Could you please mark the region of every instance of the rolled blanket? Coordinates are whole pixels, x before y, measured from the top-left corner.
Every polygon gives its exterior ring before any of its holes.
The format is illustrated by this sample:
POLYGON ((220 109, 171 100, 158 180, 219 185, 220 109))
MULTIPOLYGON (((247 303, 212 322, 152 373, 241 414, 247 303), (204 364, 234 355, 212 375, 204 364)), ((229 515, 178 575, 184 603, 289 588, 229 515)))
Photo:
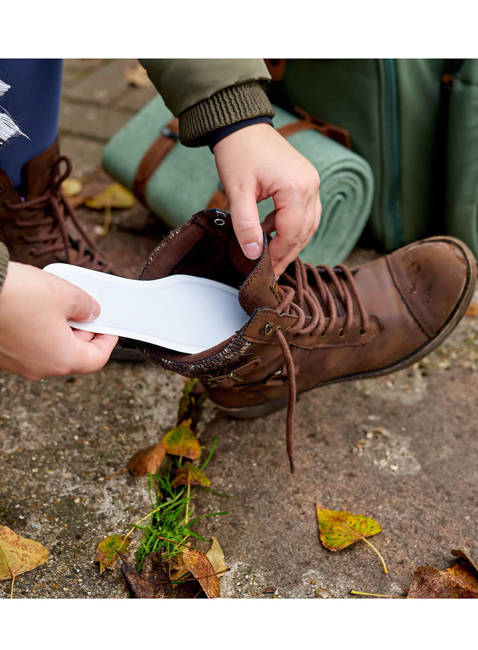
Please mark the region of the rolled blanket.
MULTIPOLYGON (((146 106, 120 131, 107 144, 103 153, 102 166, 113 178, 134 191, 149 208, 171 227, 177 227, 189 219, 191 214, 210 204, 211 198, 220 186, 213 156, 208 147, 188 148, 176 141, 173 118, 161 98, 157 97, 146 106)), ((322 207, 322 216, 319 228, 300 256, 304 261, 316 264, 335 264, 341 262, 354 247, 364 227, 370 212, 373 196, 373 178, 371 169, 367 162, 355 153, 315 130, 308 129, 296 132, 287 137, 290 143, 316 166, 321 179, 320 192, 322 207)), ((298 121, 298 117, 275 106, 274 125, 278 128, 298 121)), ((261 220, 274 208, 272 198, 258 204, 261 220)))

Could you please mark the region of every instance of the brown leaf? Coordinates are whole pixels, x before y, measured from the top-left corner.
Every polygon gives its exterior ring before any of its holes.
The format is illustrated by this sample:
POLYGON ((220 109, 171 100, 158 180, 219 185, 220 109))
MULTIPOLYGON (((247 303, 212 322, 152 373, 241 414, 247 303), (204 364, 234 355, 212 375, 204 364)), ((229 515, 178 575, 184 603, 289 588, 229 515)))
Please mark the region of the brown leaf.
POLYGON ((171 587, 168 575, 167 565, 163 562, 159 553, 151 553, 145 557, 141 573, 139 572, 122 558, 121 570, 126 582, 128 588, 132 597, 137 598, 166 598, 170 595, 171 587))
POLYGON ((149 78, 146 70, 141 64, 135 64, 137 65, 126 67, 124 70, 124 76, 126 81, 128 85, 135 87, 150 87, 152 83, 149 78))
POLYGON ((415 572, 408 593, 407 598, 427 599, 428 598, 478 598, 478 580, 474 573, 460 562, 443 571, 428 565, 418 567, 415 572))
POLYGON ((134 204, 134 196, 130 191, 118 183, 113 183, 90 199, 85 201, 85 205, 90 208, 98 210, 102 210, 106 208, 111 208, 126 209, 131 208, 134 204))
POLYGON ((477 562, 478 554, 478 547, 474 547, 473 549, 454 549, 450 552, 455 556, 470 564, 478 575, 478 560, 477 562))
POLYGON ((206 553, 206 557, 208 558, 212 565, 216 574, 217 574, 219 578, 228 570, 226 565, 223 551, 217 539, 213 536, 209 550, 206 553))
POLYGON ((216 598, 220 597, 220 589, 219 580, 212 564, 205 554, 198 550, 187 547, 182 551, 182 558, 185 566, 198 581, 206 594, 208 598, 216 598))
POLYGON ((45 563, 48 559, 49 555, 49 551, 40 543, 30 539, 22 537, 6 526, 0 526, 0 580, 9 580, 25 572, 30 571, 45 563))
POLYGON ((124 552, 129 546, 131 541, 128 537, 125 541, 121 535, 113 534, 104 539, 97 545, 95 558, 95 562, 99 564, 100 576, 106 568, 112 570, 119 559, 119 552, 124 552))
POLYGON ((469 306, 465 313, 465 316, 472 317, 477 317, 478 315, 478 303, 472 302, 469 306))
POLYGON ((166 453, 166 449, 162 442, 160 442, 138 451, 132 456, 127 465, 129 472, 134 476, 138 477, 147 475, 148 473, 153 474, 157 473, 162 463, 166 453))
POLYGON ((179 485, 201 485, 199 486, 207 487, 211 485, 211 481, 204 473, 201 469, 188 462, 177 468, 175 477, 171 483, 171 487, 175 487, 179 485))
POLYGON ((168 454, 184 457, 194 460, 199 459, 201 452, 201 448, 198 440, 191 429, 191 420, 187 420, 172 429, 163 436, 162 441, 168 454))

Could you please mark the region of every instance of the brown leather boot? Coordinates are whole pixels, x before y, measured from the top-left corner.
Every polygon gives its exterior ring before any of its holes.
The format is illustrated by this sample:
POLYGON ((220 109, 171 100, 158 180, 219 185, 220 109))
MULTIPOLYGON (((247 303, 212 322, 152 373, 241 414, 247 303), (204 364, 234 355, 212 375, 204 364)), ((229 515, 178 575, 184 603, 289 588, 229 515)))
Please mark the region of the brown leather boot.
POLYGON ((242 253, 233 232, 230 216, 218 210, 206 210, 195 215, 187 224, 170 234, 153 253, 140 276, 146 280, 182 273, 214 279, 239 288, 239 301, 250 317, 241 330, 216 347, 198 354, 189 355, 142 343, 140 347, 149 360, 185 375, 199 377, 207 388, 208 395, 217 406, 235 417, 248 418, 268 413, 288 403, 287 448, 293 472, 292 435, 296 395, 315 387, 346 380, 374 377, 405 368, 423 357, 439 345, 460 321, 472 297, 476 279, 476 260, 463 242, 447 237, 435 237, 417 242, 353 270, 343 265, 314 267, 297 259, 277 283, 273 275, 266 237, 262 255, 258 261, 248 260, 242 253))
POLYGON ((32 265, 41 268, 53 262, 69 263, 105 272, 111 272, 111 266, 98 251, 76 218, 73 211, 61 190, 61 184, 71 172, 71 164, 68 158, 58 155, 58 146, 56 141, 52 146, 25 164, 22 170, 23 184, 26 195, 24 201, 13 187, 9 177, 0 168, 0 241, 4 242, 8 249, 12 260, 32 265), (70 235, 69 226, 74 226, 77 239, 70 235), (59 168, 65 165, 64 172, 59 168))

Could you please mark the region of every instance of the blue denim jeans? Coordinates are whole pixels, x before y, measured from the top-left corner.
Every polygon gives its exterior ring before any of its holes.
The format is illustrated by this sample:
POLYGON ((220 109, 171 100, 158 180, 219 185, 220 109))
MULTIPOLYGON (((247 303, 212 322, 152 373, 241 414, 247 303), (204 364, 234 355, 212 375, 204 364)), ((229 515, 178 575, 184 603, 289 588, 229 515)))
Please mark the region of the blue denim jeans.
POLYGON ((0 121, 3 115, 8 115, 13 124, 17 126, 20 133, 9 138, 0 144, 0 166, 8 175, 16 187, 21 187, 21 169, 25 163, 48 148, 55 140, 57 136, 62 74, 62 59, 0 59, 0 80, 3 84, 4 92, 0 98, 0 121))

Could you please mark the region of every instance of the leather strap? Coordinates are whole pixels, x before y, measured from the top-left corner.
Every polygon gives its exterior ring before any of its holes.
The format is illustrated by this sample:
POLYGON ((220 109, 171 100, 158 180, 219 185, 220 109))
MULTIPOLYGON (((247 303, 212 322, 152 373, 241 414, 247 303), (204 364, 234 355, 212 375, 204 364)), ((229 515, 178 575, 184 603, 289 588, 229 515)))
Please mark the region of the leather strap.
MULTIPOLYGON (((349 132, 345 129, 318 119, 314 117, 302 109, 297 107, 293 110, 303 119, 301 119, 278 128, 277 130, 283 137, 287 138, 296 133, 306 130, 314 130, 336 141, 340 144, 350 149, 351 145, 349 132)), ((226 212, 229 207, 229 203, 226 195, 221 185, 212 196, 207 205, 207 209, 217 208, 226 212)))
POLYGON ((144 155, 138 167, 132 187, 132 191, 142 203, 146 203, 145 196, 146 188, 150 178, 167 155, 174 147, 178 141, 179 135, 179 122, 178 118, 173 118, 162 130, 159 136, 150 146, 144 155))

